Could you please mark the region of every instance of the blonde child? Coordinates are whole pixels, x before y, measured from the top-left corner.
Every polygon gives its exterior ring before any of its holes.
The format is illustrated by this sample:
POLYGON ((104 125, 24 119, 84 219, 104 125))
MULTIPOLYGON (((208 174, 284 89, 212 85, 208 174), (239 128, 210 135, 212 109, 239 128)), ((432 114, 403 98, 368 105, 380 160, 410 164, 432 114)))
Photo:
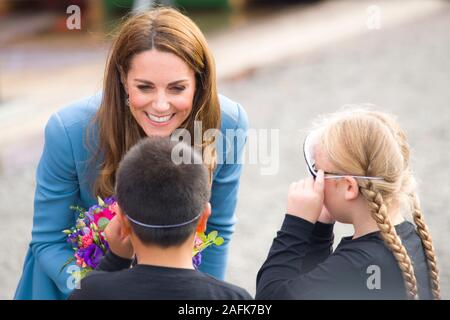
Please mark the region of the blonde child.
POLYGON ((437 263, 430 234, 424 221, 410 165, 409 148, 405 133, 390 115, 380 112, 358 109, 337 113, 326 119, 306 138, 304 145, 305 159, 312 176, 294 183, 290 186, 288 194, 287 213, 281 229, 274 240, 267 259, 258 273, 256 299, 440 299, 437 263), (355 231, 353 236, 343 238, 333 253, 332 249, 334 221, 353 225, 355 231), (411 212, 416 226, 402 218, 405 211, 411 212))

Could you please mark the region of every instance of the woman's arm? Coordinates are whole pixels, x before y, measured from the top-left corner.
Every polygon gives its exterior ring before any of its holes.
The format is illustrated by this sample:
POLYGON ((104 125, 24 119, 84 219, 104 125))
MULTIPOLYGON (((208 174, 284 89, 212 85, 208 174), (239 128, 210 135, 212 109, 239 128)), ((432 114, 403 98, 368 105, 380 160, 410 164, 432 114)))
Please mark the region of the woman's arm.
POLYGON ((70 274, 66 272, 68 267, 61 271, 67 259, 73 256, 73 251, 66 241, 66 235, 61 231, 72 227, 75 222, 75 217, 69 206, 78 204, 79 194, 79 185, 73 155, 72 146, 65 127, 59 115, 55 112, 47 123, 45 131, 45 146, 36 172, 36 187, 34 205, 34 216, 32 234, 31 249, 37 262, 48 277, 52 279, 60 291, 67 295, 72 291, 70 274))
MULTIPOLYGON (((242 166, 241 161, 246 141, 246 135, 248 127, 248 121, 246 111, 238 104, 234 104, 237 109, 236 118, 232 121, 226 118, 222 120, 222 132, 224 135, 227 129, 234 130, 235 134, 233 139, 227 145, 224 141, 223 145, 227 146, 225 152, 219 156, 219 160, 224 163, 218 165, 213 180, 211 200, 212 214, 208 221, 207 232, 217 230, 220 236, 224 238, 225 242, 220 247, 213 246, 203 251, 202 262, 199 269, 219 279, 224 279, 226 270, 228 255, 229 242, 234 231, 234 225, 236 221, 235 212, 239 187, 239 183, 242 170, 242 166)), ((225 140, 226 136, 221 137, 225 140)))

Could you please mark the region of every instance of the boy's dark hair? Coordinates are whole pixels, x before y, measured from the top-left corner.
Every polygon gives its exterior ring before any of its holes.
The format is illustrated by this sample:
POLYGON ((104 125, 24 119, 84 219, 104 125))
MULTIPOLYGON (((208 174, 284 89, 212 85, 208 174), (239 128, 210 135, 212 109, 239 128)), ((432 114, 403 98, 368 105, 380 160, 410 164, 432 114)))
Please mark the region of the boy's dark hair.
MULTIPOLYGON (((116 195, 118 203, 124 213, 132 219, 144 224, 155 225, 173 225, 182 223, 193 219, 203 211, 210 196, 210 189, 207 169, 202 163, 201 155, 195 152, 193 148, 182 142, 169 141, 169 138, 149 137, 142 140, 130 149, 120 163, 116 176, 116 195), (176 164, 172 159, 172 150, 177 144, 176 156, 183 155, 183 159, 191 159, 190 163, 176 164)), ((178 227, 166 228, 151 228, 142 226, 130 221, 133 230, 137 237, 145 244, 155 244, 162 247, 166 247, 180 245, 192 235, 195 230, 199 219, 195 219, 192 223, 178 227)))

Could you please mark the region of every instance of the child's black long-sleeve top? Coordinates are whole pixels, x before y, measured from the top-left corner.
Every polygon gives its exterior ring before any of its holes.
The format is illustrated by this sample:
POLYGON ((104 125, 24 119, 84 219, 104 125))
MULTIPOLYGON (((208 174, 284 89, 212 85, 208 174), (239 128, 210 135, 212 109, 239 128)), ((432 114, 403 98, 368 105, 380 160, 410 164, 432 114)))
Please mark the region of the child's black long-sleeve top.
POLYGON ((81 281, 80 289, 75 289, 69 299, 74 300, 185 300, 248 300, 252 299, 251 295, 244 289, 214 278, 197 270, 137 264, 130 269, 131 260, 121 258, 110 251, 101 260, 98 268, 81 281))
MULTIPOLYGON (((378 232, 373 232, 356 239, 344 236, 334 252, 332 251, 333 239, 333 225, 320 223, 313 224, 301 218, 287 214, 280 230, 274 240, 267 258, 258 273, 257 280, 256 299, 407 299, 406 290, 400 269, 392 253, 385 245, 378 232)), ((412 261, 416 276, 420 299, 432 299, 427 261, 424 252, 421 240, 416 231, 414 225, 406 221, 394 227, 395 228, 412 261)))

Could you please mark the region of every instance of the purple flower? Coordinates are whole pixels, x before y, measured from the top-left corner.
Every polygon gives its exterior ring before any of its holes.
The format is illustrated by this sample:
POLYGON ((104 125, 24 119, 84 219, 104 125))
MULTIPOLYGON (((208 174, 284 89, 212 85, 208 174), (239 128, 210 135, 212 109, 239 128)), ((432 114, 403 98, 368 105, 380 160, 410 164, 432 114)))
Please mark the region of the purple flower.
POLYGON ((107 198, 104 200, 104 203, 108 206, 114 203, 116 200, 114 196, 107 198))
POLYGON ((201 252, 198 252, 192 259, 194 268, 197 270, 201 263, 201 257, 202 259, 201 252))
POLYGON ((99 205, 96 205, 92 206, 86 214, 86 216, 88 216, 91 221, 93 220, 96 213, 104 209, 103 208, 103 207, 99 205))
POLYGON ((86 216, 83 220, 85 224, 85 225, 89 226, 92 221, 94 221, 94 215, 92 213, 88 212, 86 212, 85 215, 86 216))
POLYGON ((79 230, 75 232, 69 235, 68 234, 67 241, 68 243, 72 244, 72 247, 77 248, 78 246, 78 236, 80 235, 81 231, 79 230))
POLYGON ((96 245, 93 243, 87 247, 78 251, 78 256, 83 259, 87 266, 92 268, 95 269, 100 262, 101 258, 103 257, 104 253, 101 248, 96 245))

